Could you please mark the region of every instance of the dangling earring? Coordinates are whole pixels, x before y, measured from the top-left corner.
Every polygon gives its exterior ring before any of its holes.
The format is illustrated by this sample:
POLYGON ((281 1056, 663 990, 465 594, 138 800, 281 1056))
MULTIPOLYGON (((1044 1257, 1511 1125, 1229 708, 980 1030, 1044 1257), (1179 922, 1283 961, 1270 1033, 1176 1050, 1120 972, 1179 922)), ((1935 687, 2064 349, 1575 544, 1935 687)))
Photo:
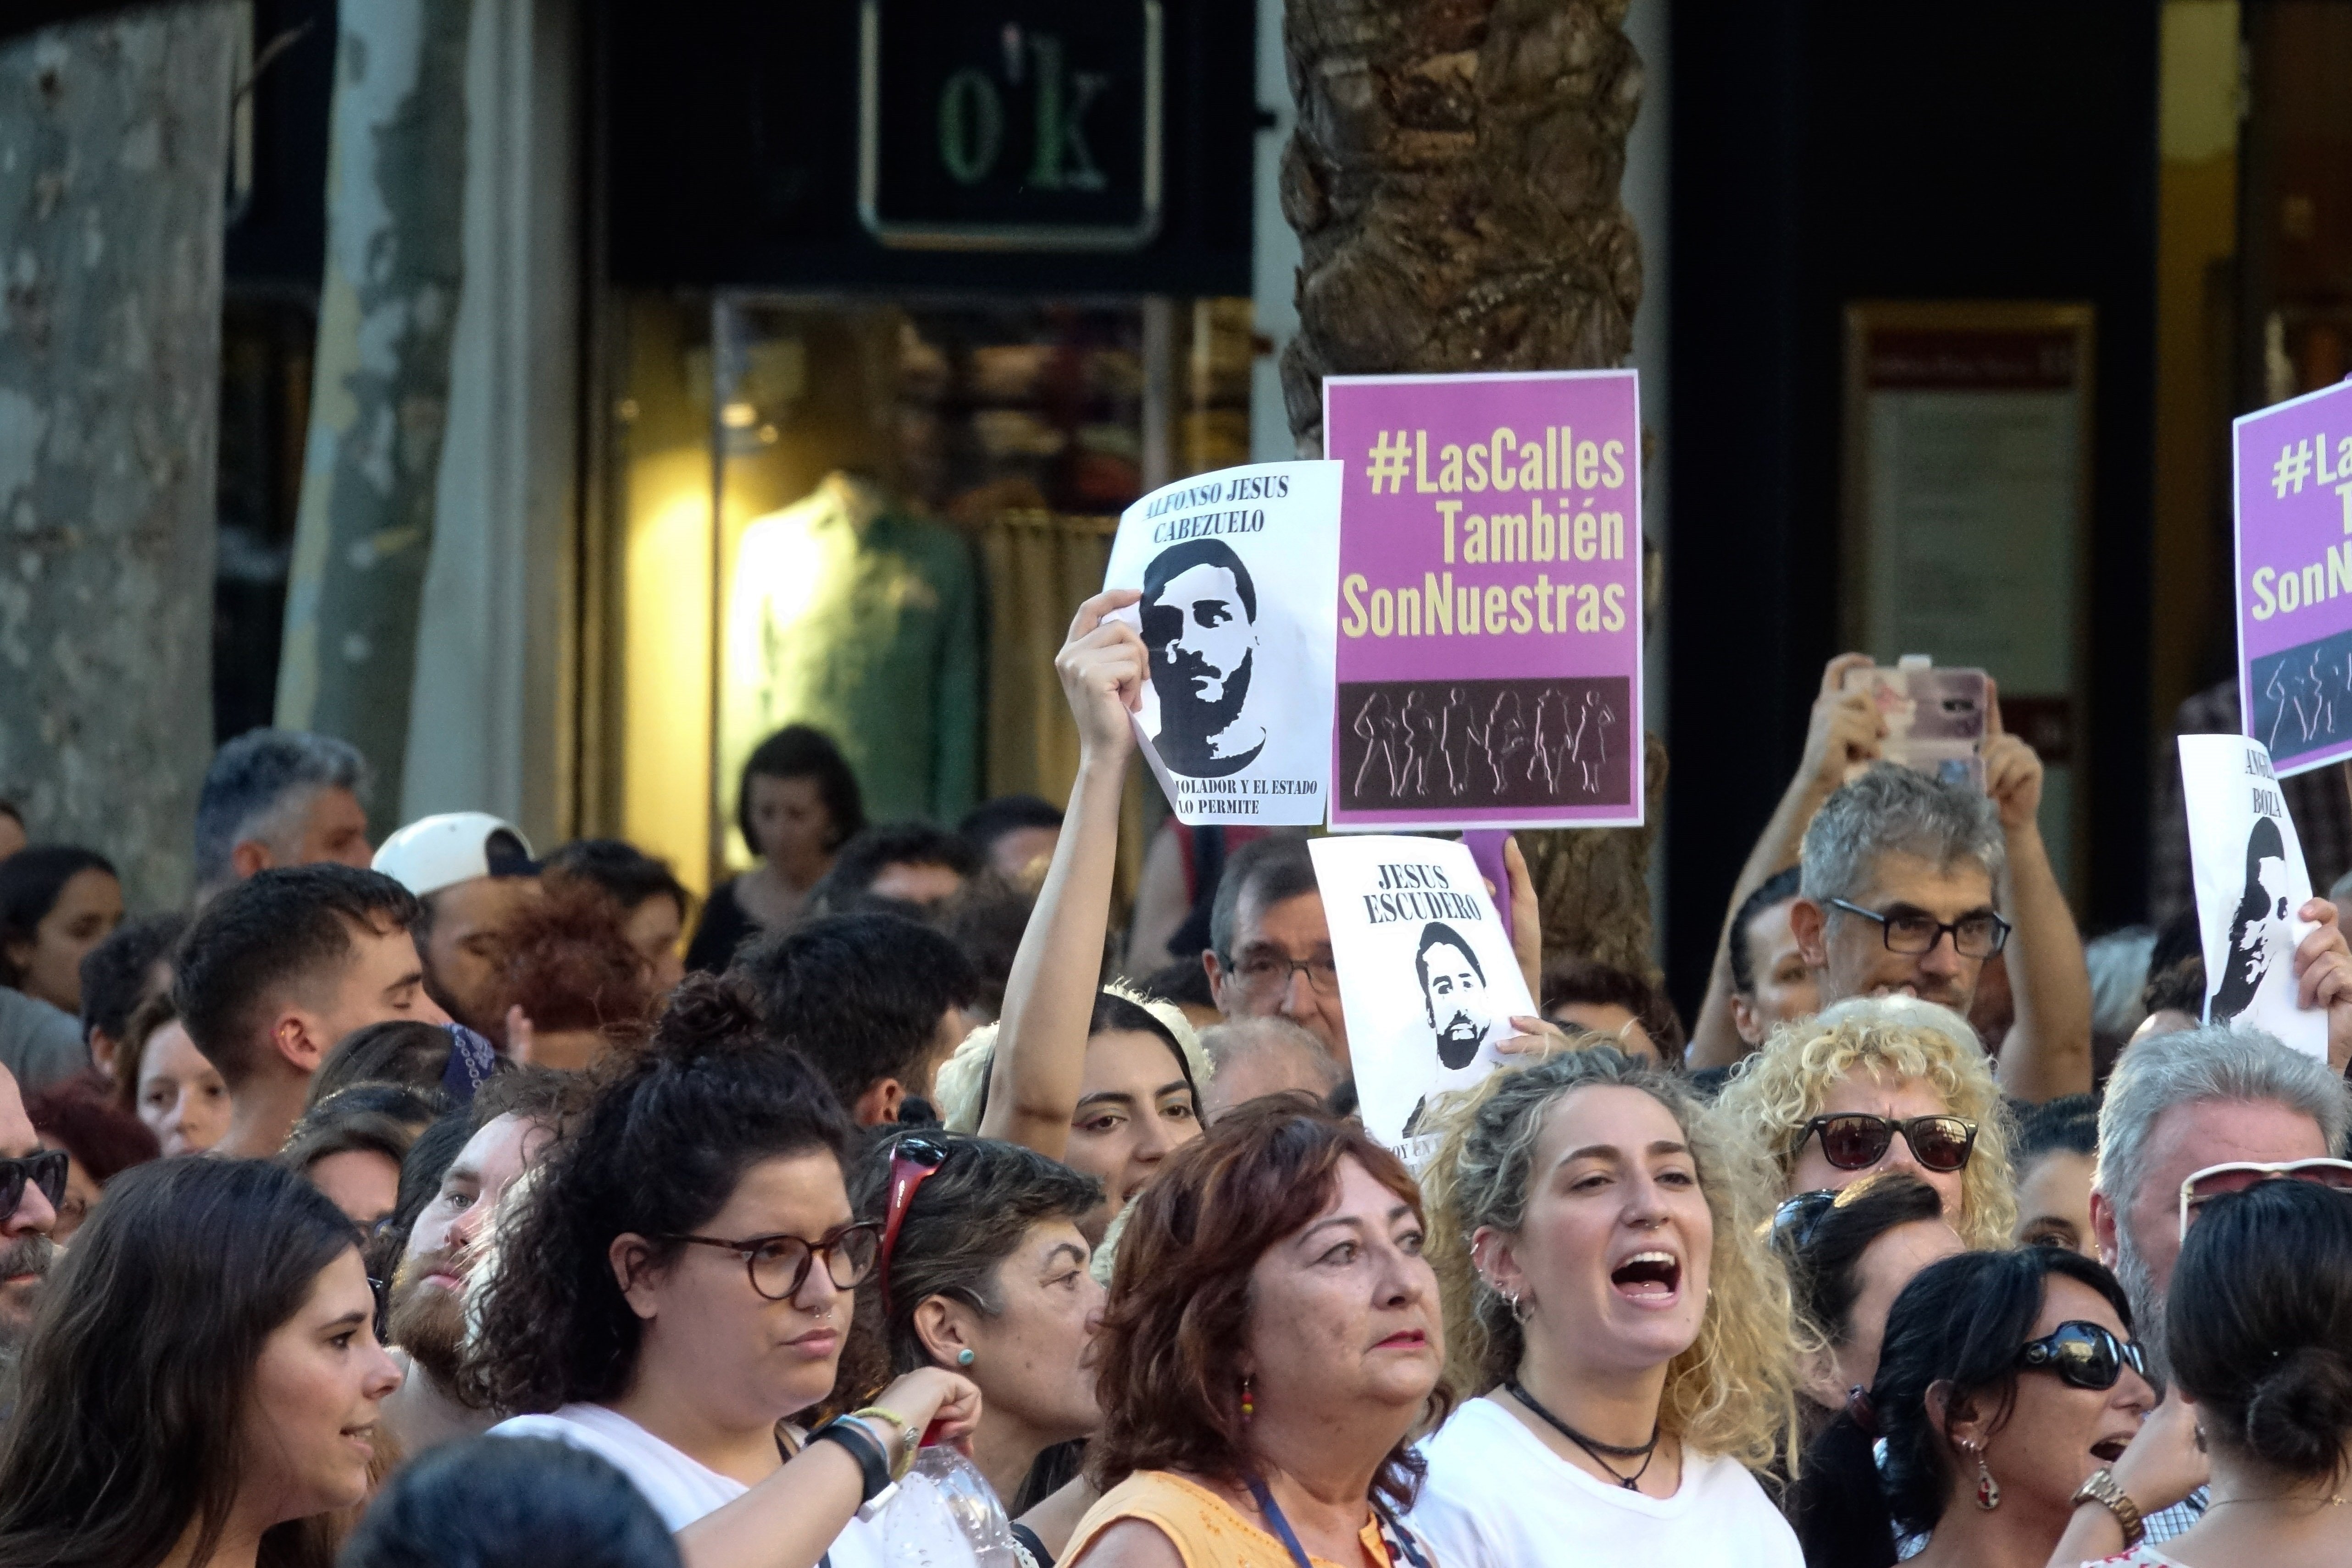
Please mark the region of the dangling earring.
POLYGON ((1245 1375, 1242 1384, 1240 1398, 1240 1412, 1242 1420, 1246 1424, 1253 1422, 1255 1411, 1254 1396, 1253 1380, 1245 1375))
POLYGON ((959 1350, 955 1358, 957 1364, 961 1367, 970 1367, 976 1360, 976 1353, 971 1346, 959 1350))
POLYGON ((2001 1492, 1998 1482, 1991 1475, 1983 1455, 1981 1444, 1973 1442, 1960 1444, 1963 1450, 1976 1458, 1979 1472, 1975 1490, 1975 1500, 1981 1511, 1991 1511, 2000 1506, 2001 1492))

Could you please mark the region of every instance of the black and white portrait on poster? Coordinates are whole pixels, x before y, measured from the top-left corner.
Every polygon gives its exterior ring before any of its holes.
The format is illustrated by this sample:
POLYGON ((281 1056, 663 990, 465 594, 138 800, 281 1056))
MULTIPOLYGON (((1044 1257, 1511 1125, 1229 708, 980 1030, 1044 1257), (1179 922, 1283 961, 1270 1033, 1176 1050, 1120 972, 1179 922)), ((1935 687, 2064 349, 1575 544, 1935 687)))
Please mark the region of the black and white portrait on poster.
POLYGON ((1180 820, 1189 824, 1312 825, 1328 815, 1340 465, 1333 461, 1259 464, 1192 476, 1147 495, 1123 514, 1104 586, 1139 590, 1140 602, 1118 615, 1133 620, 1148 649, 1150 676, 1135 722, 1145 755, 1180 820))
POLYGON ((2242 737, 2206 735, 2178 737, 2200 932, 2208 980, 2207 1016, 2210 1022, 2269 1034, 2325 1061, 2327 1051, 2326 1013, 2300 1008, 2292 956, 2311 926, 2298 912, 2314 896, 2299 841, 2263 744, 2242 737))
POLYGON ((1309 845, 1325 907, 1349 1029, 1351 1061, 1366 1127, 1390 1146, 1407 1147, 1431 1129, 1424 1124, 1436 1096, 1474 1086, 1501 1061, 1496 1048, 1517 1032, 1511 1019, 1533 1014, 1535 1003, 1471 851, 1461 843, 1423 837, 1351 835, 1315 840, 1309 845))

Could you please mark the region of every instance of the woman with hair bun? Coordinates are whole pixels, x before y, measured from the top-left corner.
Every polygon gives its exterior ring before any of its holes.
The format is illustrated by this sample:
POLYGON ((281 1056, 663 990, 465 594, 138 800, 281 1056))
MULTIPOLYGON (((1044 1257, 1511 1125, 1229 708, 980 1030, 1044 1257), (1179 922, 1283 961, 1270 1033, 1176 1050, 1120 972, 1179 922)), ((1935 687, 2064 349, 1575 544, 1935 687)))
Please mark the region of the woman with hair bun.
POLYGON ((1705 1116, 1676 1076, 1601 1047, 1493 1074, 1457 1112, 1426 1176, 1433 1219, 1432 1254, 1444 1289, 1454 1379, 1482 1393, 1423 1443, 1429 1478, 1411 1521, 1429 1536, 1444 1568, 1528 1568, 1619 1561, 1687 1568, 1793 1568, 1802 1560, 1796 1537, 1755 1479, 1796 1440, 1791 1307, 1787 1277, 1762 1237, 1769 1178, 1733 1124, 1705 1116))
MULTIPOLYGON (((2186 1235, 2168 1301, 2165 1335, 2176 1388, 2194 1415, 2210 1468, 2210 1503, 2197 1524, 2160 1547, 2139 1541, 2112 1510, 2091 1499, 2079 1507, 2053 1562, 2077 1563, 2125 1543, 2123 1553, 2103 1561, 2147 1568, 2312 1568, 2352 1563, 2352 1202, 2342 1193, 2303 1181, 2265 1180, 2203 1206, 2186 1235)), ((2132 1500, 2151 1509, 2167 1499, 2132 1500)))
POLYGON ((845 1188, 842 1160, 852 1129, 824 1082, 797 1052, 774 1049, 747 999, 725 978, 698 975, 680 987, 644 1051, 611 1058, 593 1103, 551 1148, 515 1216, 503 1219, 499 1258, 484 1291, 478 1333, 460 1377, 471 1403, 511 1416, 492 1435, 551 1437, 595 1451, 618 1467, 656 1508, 697 1568, 880 1568, 884 1540, 861 1513, 880 1503, 926 1434, 954 1442, 973 1427, 981 1396, 965 1377, 929 1366, 895 1379, 873 1405, 806 1431, 788 1424, 830 1393, 858 1288, 875 1276, 880 1227, 856 1218, 845 1188))

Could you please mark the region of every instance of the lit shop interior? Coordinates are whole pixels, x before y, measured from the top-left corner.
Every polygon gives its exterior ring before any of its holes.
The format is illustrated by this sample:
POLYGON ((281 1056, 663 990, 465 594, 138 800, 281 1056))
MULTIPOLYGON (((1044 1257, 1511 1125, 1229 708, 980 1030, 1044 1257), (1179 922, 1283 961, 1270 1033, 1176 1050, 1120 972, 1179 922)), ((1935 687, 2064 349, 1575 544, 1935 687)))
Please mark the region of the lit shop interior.
POLYGON ((858 771, 872 821, 923 815, 951 823, 982 798, 1020 790, 1059 799, 1076 763, 1076 739, 1051 667, 1075 603, 1099 587, 1118 513, 1149 487, 1249 458, 1251 87, 1199 72, 1208 32, 1249 45, 1252 6, 1124 7, 1047 30, 978 19, 893 29, 902 7, 776 8, 683 38, 652 5, 614 6, 601 45, 606 68, 629 68, 606 98, 607 276, 595 301, 602 423, 584 631, 587 727, 605 734, 583 814, 671 859, 697 883, 749 863, 732 800, 742 758, 778 724, 802 718, 833 731, 858 771))

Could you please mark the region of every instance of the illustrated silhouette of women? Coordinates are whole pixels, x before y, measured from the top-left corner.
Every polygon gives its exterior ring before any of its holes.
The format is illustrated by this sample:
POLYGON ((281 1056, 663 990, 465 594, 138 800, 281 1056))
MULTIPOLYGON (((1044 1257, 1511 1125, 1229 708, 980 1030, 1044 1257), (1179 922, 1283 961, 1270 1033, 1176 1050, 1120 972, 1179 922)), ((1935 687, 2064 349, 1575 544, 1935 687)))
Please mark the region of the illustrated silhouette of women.
POLYGON ((1615 721, 1615 715, 1597 691, 1587 691, 1579 720, 1577 754, 1584 791, 1597 795, 1601 788, 1601 768, 1606 764, 1606 737, 1608 727, 1615 721))
POLYGON ((1494 791, 1497 799, 1507 795, 1508 788, 1507 777, 1517 752, 1528 745, 1528 731, 1517 693, 1506 688, 1496 699, 1487 727, 1487 760, 1494 778, 1494 791))
POLYGON ((1457 797, 1466 792, 1470 780, 1471 754, 1476 742, 1472 730, 1476 721, 1475 713, 1461 686, 1451 687, 1442 716, 1441 747, 1446 763, 1450 793, 1457 797))
POLYGON ((1397 792, 1401 796, 1409 791, 1417 797, 1426 797, 1428 790, 1427 768, 1430 758, 1439 749, 1439 719, 1424 701, 1425 692, 1416 689, 1408 692, 1401 718, 1402 733, 1403 764, 1397 792))
POLYGON ((1368 742, 1353 784, 1353 794, 1360 799, 1365 797, 1367 783, 1376 760, 1384 765, 1388 784, 1387 794, 1392 799, 1398 792, 1396 758, 1393 748, 1399 727, 1391 697, 1384 692, 1376 690, 1370 695, 1351 726, 1352 732, 1368 742))
POLYGON ((2265 816, 2255 820, 2246 845, 2243 890, 2231 919, 2224 970, 2210 1001, 2210 1020, 2217 1023, 2233 1019, 2261 998, 2293 1008, 2297 1000, 2292 961, 2294 944, 2289 904, 2288 872, 2283 837, 2275 821, 2265 816))
POLYGON ((1566 746, 1568 721, 1566 699, 1557 687, 1547 685, 1536 699, 1532 754, 1526 773, 1531 785, 1540 779, 1544 794, 1556 797, 1559 790, 1559 776, 1566 746))

